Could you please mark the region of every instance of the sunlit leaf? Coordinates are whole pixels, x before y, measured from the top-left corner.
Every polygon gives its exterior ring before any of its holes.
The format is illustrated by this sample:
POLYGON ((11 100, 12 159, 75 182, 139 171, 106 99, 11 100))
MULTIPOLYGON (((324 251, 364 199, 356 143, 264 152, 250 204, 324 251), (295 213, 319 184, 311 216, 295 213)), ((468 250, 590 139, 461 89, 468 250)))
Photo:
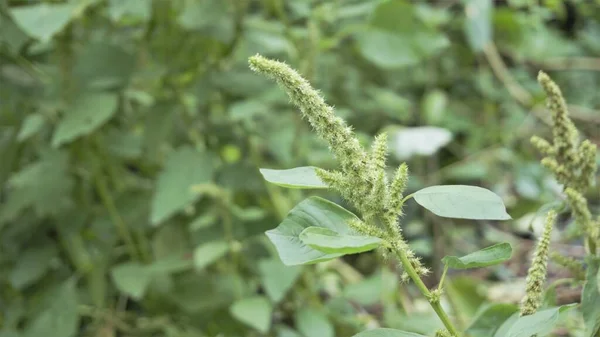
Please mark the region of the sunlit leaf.
POLYGON ((389 135, 390 150, 393 155, 400 160, 404 160, 416 155, 425 156, 432 155, 445 146, 452 140, 452 133, 446 129, 438 127, 428 127, 394 128, 391 129, 389 135))
POLYGON ((469 254, 462 257, 450 256, 445 256, 442 260, 443 263, 454 269, 465 269, 485 267, 501 263, 509 259, 512 254, 512 249, 509 243, 500 243, 469 254))
POLYGON ((281 170, 267 169, 260 169, 261 174, 263 175, 264 179, 271 183, 284 187, 291 188, 311 188, 315 189, 328 188, 326 184, 322 182, 315 172, 315 167, 297 167, 297 168, 281 170))
POLYGON ((342 235, 330 229, 322 227, 311 226, 303 230, 299 236, 300 240, 305 244, 324 253, 331 253, 352 254, 369 251, 377 248, 382 243, 382 239, 375 237, 356 235, 342 235))
POLYGON ((503 201, 498 195, 486 189, 480 187, 463 185, 441 185, 428 187, 418 191, 414 195, 415 200, 421 205, 435 214, 442 217, 487 220, 503 220, 512 219, 506 211, 503 201))
POLYGON ((348 225, 349 220, 359 220, 354 214, 335 204, 319 197, 311 197, 304 200, 291 210, 283 221, 277 228, 267 231, 266 234, 275 246, 283 263, 289 265, 310 264, 330 260, 344 255, 340 253, 333 253, 329 254, 314 249, 302 242, 299 236, 304 229, 313 226, 326 228, 334 231, 342 235, 350 234, 351 231, 348 225))

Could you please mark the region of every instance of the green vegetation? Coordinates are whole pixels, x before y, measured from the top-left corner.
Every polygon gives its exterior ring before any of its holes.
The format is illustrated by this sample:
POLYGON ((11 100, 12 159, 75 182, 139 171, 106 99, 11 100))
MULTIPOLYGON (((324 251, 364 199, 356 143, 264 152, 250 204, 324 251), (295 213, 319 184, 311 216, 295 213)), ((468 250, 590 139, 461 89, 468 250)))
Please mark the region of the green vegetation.
POLYGON ((277 0, 0 0, 0 337, 142 336, 405 337, 427 336, 522 337, 559 333, 587 337, 600 337, 600 197, 597 186, 600 66, 600 3, 596 1, 531 1, 277 0))

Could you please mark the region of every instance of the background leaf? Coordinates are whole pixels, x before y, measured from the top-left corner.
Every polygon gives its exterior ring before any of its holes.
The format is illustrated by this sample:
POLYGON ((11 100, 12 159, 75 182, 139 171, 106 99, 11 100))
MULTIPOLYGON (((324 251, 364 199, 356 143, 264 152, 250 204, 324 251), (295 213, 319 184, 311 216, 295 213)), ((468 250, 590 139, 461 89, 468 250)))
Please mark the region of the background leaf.
POLYGON ((231 306, 230 311, 233 317, 246 324, 252 327, 265 335, 270 329, 271 321, 272 307, 268 299, 262 296, 257 296, 255 297, 247 298, 236 302, 231 306))
POLYGON ((53 36, 61 31, 69 22, 72 18, 75 7, 70 4, 55 4, 41 3, 37 4, 15 8, 10 10, 12 16, 17 24, 29 35, 34 38, 38 39, 42 42, 48 42, 53 36))
POLYGON ((304 308, 299 310, 296 315, 295 318, 296 325, 299 331, 305 336, 311 336, 334 337, 335 333, 334 328, 331 323, 323 312, 308 308, 304 308))
POLYGON ((471 49, 476 52, 482 51, 492 39, 492 17, 493 5, 491 0, 465 0, 465 13, 464 30, 471 49))
POLYGON ((52 144, 55 148, 63 144, 68 143, 80 137, 88 134, 94 131, 110 119, 115 113, 117 108, 118 98, 115 94, 105 93, 86 93, 76 99, 76 100, 68 109, 58 125, 53 135, 52 144))
POLYGON ((184 208, 199 199, 200 195, 192 190, 193 185, 210 182, 213 176, 215 164, 215 158, 209 153, 200 153, 185 145, 170 155, 164 168, 159 176, 155 193, 152 202, 152 209, 150 217, 152 225, 158 225, 184 208))
POLYGON ((576 304, 566 305, 549 309, 541 310, 531 315, 519 317, 507 332, 507 337, 529 337, 535 335, 545 335, 552 331, 558 322, 560 313, 561 313, 577 305, 576 304))
POLYGON ((375 329, 364 331, 353 336, 354 337, 422 337, 423 335, 418 334, 411 332, 403 331, 401 330, 382 328, 375 329))

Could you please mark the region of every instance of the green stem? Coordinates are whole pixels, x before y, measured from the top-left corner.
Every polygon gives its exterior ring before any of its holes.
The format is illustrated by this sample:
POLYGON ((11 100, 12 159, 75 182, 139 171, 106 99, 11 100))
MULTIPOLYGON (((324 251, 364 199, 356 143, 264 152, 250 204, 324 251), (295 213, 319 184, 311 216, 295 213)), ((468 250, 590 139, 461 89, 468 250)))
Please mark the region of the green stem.
POLYGON ((414 197, 415 193, 411 193, 413 194, 410 194, 406 196, 401 200, 401 204, 403 205, 406 201, 414 197))
POLYGON ((445 279, 448 269, 448 265, 446 264, 445 263, 442 275, 438 286, 438 290, 442 290, 445 279))
POLYGON ((459 336, 459 333, 450 320, 448 316, 442 307, 439 301, 432 301, 431 292, 423 282, 418 274, 410 262, 404 251, 399 250, 395 250, 396 255, 400 260, 402 264, 404 269, 408 274, 422 294, 428 299, 431 306, 438 316, 446 328, 452 336, 459 336))
POLYGON ((120 235, 124 241, 132 258, 137 260, 141 260, 137 250, 131 234, 128 228, 120 215, 112 197, 111 197, 105 182, 101 176, 97 176, 95 180, 96 188, 101 199, 120 235))

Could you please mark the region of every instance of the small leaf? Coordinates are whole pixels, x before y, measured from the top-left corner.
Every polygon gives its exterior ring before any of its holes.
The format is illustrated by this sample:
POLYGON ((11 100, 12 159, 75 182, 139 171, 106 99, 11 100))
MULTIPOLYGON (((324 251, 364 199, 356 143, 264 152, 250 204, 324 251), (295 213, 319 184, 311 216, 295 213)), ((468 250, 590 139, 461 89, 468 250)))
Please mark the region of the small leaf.
POLYGON ((199 245, 194 251, 194 264, 197 269, 201 269, 207 266, 216 261, 225 255, 229 249, 227 242, 223 241, 213 241, 215 242, 210 242, 199 245))
POLYGON ((295 316, 296 328, 305 336, 334 337, 335 337, 334 327, 327 317, 323 312, 312 309, 305 308, 298 311, 295 316))
POLYGON ((272 306, 268 299, 262 296, 254 297, 243 299, 234 303, 230 308, 230 313, 239 321, 255 329, 265 335, 270 329, 271 324, 272 306))
POLYGON ((113 267, 111 271, 111 275, 117 289, 123 293, 128 295, 137 300, 140 300, 144 295, 151 281, 152 273, 144 266, 135 262, 127 262, 113 267))
POLYGON ((82 136, 89 134, 101 126, 111 118, 116 111, 117 107, 118 99, 117 95, 112 93, 86 93, 79 97, 67 111, 58 125, 53 135, 52 142, 52 147, 58 147, 63 144, 68 143, 82 136))
POLYGON ((9 10, 12 16, 19 27, 31 37, 38 39, 42 42, 49 42, 53 36, 62 30, 72 18, 75 7, 70 4, 53 4, 41 3, 35 5, 19 7, 9 10))
POLYGON ((25 251, 23 251, 17 262, 8 275, 8 278, 12 286, 17 289, 22 289, 32 284, 40 279, 46 272, 50 268, 52 260, 56 257, 57 254, 55 246, 49 245, 45 245, 42 247, 33 247, 25 251))
POLYGON ((291 210, 283 221, 277 228, 267 231, 266 234, 275 246, 282 261, 286 265, 311 264, 334 259, 344 254, 338 253, 334 253, 328 254, 312 248, 301 241, 299 236, 304 229, 313 226, 327 228, 336 232, 343 236, 351 233, 351 228, 347 225, 349 220, 359 220, 355 215, 343 208, 327 200, 317 197, 311 197, 304 200, 291 210))
POLYGON ((467 40, 472 50, 476 52, 483 50, 492 38, 492 15, 493 5, 491 0, 465 0, 465 11, 466 17, 464 23, 464 30, 467 37, 467 40))
POLYGON ((284 187, 291 188, 302 188, 319 189, 328 188, 328 186, 320 180, 315 171, 315 167, 309 167, 299 167, 291 169, 282 170, 264 169, 260 169, 261 174, 263 175, 264 179, 271 183, 284 187))
POLYGON ((286 266, 278 259, 274 258, 272 259, 264 259, 259 262, 259 268, 261 276, 261 281, 266 293, 272 301, 276 303, 282 300, 286 293, 293 285, 301 274, 302 268, 298 266, 286 266))
POLYGON ((26 337, 36 337, 40 336, 49 337, 65 337, 77 335, 79 324, 78 304, 79 304, 78 294, 74 278, 62 283, 57 290, 50 307, 43 311, 40 315, 33 319, 31 324, 28 326, 24 335, 26 337))
POLYGON ((424 337, 424 336, 416 333, 399 330, 394 329, 382 328, 373 329, 361 332, 352 337, 424 337))
POLYGON ((416 192, 414 195, 415 200, 422 206, 439 216, 451 218, 475 219, 486 220, 504 220, 511 219, 510 215, 506 213, 506 209, 501 198, 494 193, 481 187, 461 185, 439 185, 425 188, 416 192))
POLYGON ((586 278, 587 282, 584 286, 581 297, 581 312, 582 312, 585 324, 585 332, 584 337, 591 337, 596 336, 600 328, 600 258, 588 257, 587 262, 588 266, 586 274, 586 278))
POLYGON ((561 313, 577 305, 576 303, 539 311, 531 315, 519 317, 510 328, 506 336, 507 337, 530 337, 536 335, 542 336, 551 332, 559 320, 560 313, 561 313))
POLYGON ((376 237, 356 235, 342 235, 330 229, 321 227, 308 227, 302 231, 299 237, 302 242, 313 248, 326 253, 331 253, 352 254, 369 251, 377 248, 381 244, 382 239, 376 237))
POLYGON ((509 243, 499 243, 459 258, 455 256, 445 256, 442 260, 443 263, 454 269, 465 269, 485 267, 501 263, 509 259, 512 254, 512 249, 509 243))
POLYGON ((197 184, 208 183, 211 181, 214 172, 215 160, 211 153, 200 153, 190 147, 184 146, 169 156, 166 164, 163 170, 159 175, 156 189, 152 202, 151 217, 150 215, 152 225, 158 225, 200 198, 200 194, 193 191, 192 187, 197 184))
POLYGON ((492 304, 488 305, 480 311, 466 331, 468 335, 479 337, 493 337, 503 323, 509 319, 513 314, 519 310, 517 306, 513 304, 500 303, 496 304, 492 304))
POLYGON ((44 126, 45 122, 45 118, 40 114, 33 114, 26 117, 21 128, 17 137, 18 142, 22 142, 28 139, 35 134, 44 126))

